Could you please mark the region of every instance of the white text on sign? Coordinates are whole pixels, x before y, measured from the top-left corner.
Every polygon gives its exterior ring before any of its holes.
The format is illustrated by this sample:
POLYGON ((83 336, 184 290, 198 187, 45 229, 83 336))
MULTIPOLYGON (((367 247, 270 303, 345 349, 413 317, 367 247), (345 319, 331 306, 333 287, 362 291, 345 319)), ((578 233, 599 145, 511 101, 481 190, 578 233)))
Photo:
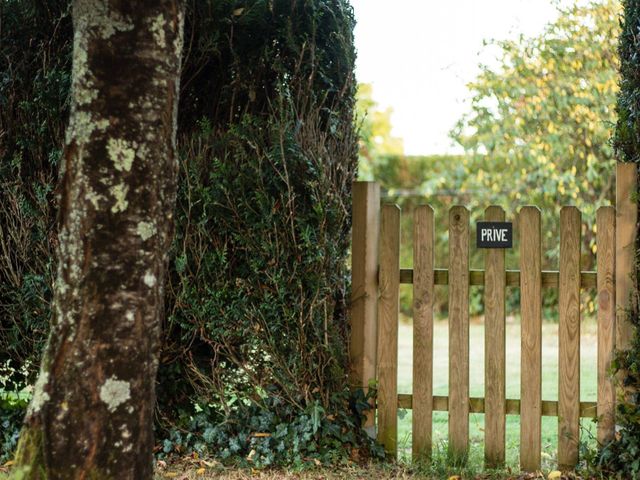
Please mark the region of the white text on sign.
POLYGON ((507 235, 508 229, 481 229, 481 236, 482 240, 487 241, 507 241, 507 235))

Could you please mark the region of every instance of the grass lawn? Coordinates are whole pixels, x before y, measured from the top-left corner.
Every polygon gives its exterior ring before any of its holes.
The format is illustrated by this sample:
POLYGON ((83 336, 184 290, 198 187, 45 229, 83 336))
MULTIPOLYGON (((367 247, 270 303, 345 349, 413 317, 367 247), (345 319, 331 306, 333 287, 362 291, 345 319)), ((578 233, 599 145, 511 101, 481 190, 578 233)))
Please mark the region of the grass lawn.
MULTIPOLYGON (((594 320, 587 320, 582 323, 581 336, 581 401, 596 401, 597 380, 596 362, 597 356, 596 325, 594 320)), ((558 400, 558 324, 544 322, 542 330, 542 400, 558 400)), ((520 398, 520 324, 512 318, 506 324, 506 388, 507 398, 520 398)), ((470 395, 480 397, 484 396, 484 327, 481 319, 474 319, 470 326, 470 395)), ((434 395, 448 395, 448 324, 446 320, 434 322, 434 395)), ((412 326, 410 321, 400 323, 398 393, 412 393, 412 326)), ((543 469, 548 470, 555 468, 558 429, 556 417, 542 417, 543 469)), ((470 414, 470 460, 480 465, 483 461, 484 414, 470 414)), ((517 469, 519 454, 519 416, 507 415, 506 444, 507 465, 517 469)), ((410 458, 411 444, 411 410, 400 412, 398 439, 401 457, 410 458)), ((444 449, 443 443, 447 437, 447 412, 433 412, 433 434, 435 448, 444 449)), ((595 426, 591 420, 582 418, 581 440, 594 442, 595 426)))
MULTIPOLYGON (((259 471, 244 469, 236 469, 212 468, 205 471, 186 465, 175 465, 174 467, 160 470, 156 473, 155 480, 173 479, 178 480, 207 480, 211 479, 240 480, 258 479, 267 480, 410 480, 525 480, 544 479, 548 478, 543 474, 536 476, 529 474, 502 472, 467 475, 458 475, 455 471, 434 473, 429 473, 401 464, 396 465, 386 464, 372 464, 365 467, 342 467, 320 468, 313 470, 298 472, 283 470, 271 470, 259 471)), ((562 478, 568 480, 580 480, 581 477, 571 476, 562 478)))

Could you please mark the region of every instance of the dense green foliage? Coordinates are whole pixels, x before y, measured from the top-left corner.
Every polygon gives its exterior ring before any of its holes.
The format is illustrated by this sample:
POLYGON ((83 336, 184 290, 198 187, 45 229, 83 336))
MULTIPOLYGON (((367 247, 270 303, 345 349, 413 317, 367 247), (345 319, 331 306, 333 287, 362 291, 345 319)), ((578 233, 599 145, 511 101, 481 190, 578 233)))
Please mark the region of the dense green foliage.
POLYGON ((19 426, 24 415, 24 411, 30 398, 30 389, 23 377, 28 373, 28 367, 24 364, 22 369, 18 369, 9 361, 0 364, 0 464, 6 462, 17 445, 19 434, 19 426), (22 374, 22 378, 18 375, 15 373, 22 374))
POLYGON ((628 313, 634 326, 635 333, 629 349, 617 352, 614 362, 615 371, 623 376, 622 385, 626 393, 624 396, 620 395, 618 404, 616 406, 616 420, 617 428, 616 439, 603 447, 596 458, 598 467, 616 478, 623 479, 630 478, 635 479, 640 478, 640 318, 637 308, 638 290, 635 294, 634 309, 628 313))
POLYGON ((72 34, 67 1, 49 2, 26 2, 15 0, 0 3, 2 22, 0 33, 0 345, 0 365, 11 359, 14 365, 31 364, 33 373, 46 336, 54 272, 55 212, 53 193, 67 112, 66 102, 70 84, 70 43, 72 34))
MULTIPOLYGON (((159 374, 159 431, 167 451, 205 445, 225 457, 247 456, 255 442, 255 465, 347 458, 353 446, 369 443, 359 428, 361 403, 351 398, 347 385, 346 259, 349 245, 350 187, 356 167, 358 145, 353 120, 355 90, 352 12, 346 0, 246 1, 193 1, 188 2, 179 120, 180 179, 174 243, 166 292, 165 340, 159 374), (258 425, 279 432, 277 440, 246 440, 258 425), (232 441, 244 442, 228 456, 224 451, 232 441)), ((1 252, 0 360, 30 366, 28 377, 34 373, 47 327, 52 284, 55 205, 54 181, 66 119, 72 33, 68 2, 14 1, 3 2, 0 147, 0 179, 2 183, 1 252)), ((11 381, 25 380, 22 373, 11 370, 11 381)))
POLYGON ((62 138, 67 111, 66 103, 70 84, 70 45, 72 33, 67 1, 35 2, 10 0, 1 3, 0 58, 0 425, 0 462, 6 459, 16 444, 24 409, 29 398, 28 384, 33 383, 39 356, 47 334, 55 266, 53 257, 55 210, 53 192, 62 145, 62 138))
POLYGON ((181 451, 192 450, 196 452, 215 451, 222 461, 231 461, 240 466, 258 468, 280 464, 296 468, 303 468, 313 461, 312 465, 328 464, 337 465, 365 459, 371 455, 383 457, 382 446, 370 445, 363 449, 358 448, 363 442, 359 425, 363 418, 362 411, 369 406, 363 397, 354 399, 350 405, 341 405, 343 395, 338 395, 332 401, 333 405, 343 407, 330 414, 317 400, 301 411, 296 407, 285 402, 280 402, 276 396, 266 397, 264 405, 251 404, 243 412, 243 422, 211 422, 218 414, 209 406, 199 407, 196 412, 183 420, 183 428, 172 430, 162 443, 162 455, 168 454, 177 449, 181 451), (354 446, 347 456, 345 446, 354 446))
POLYGON ((621 161, 630 162, 640 162, 640 75, 640 59, 637 53, 640 46, 637 27, 640 21, 640 2, 636 0, 623 0, 624 13, 618 46, 620 78, 620 92, 617 98, 617 105, 616 109, 618 116, 614 138, 614 146, 621 161))
MULTIPOLYGON (((197 398, 199 405, 221 405, 228 425, 219 433, 231 437, 240 435, 259 405, 270 411, 277 405, 284 407, 276 416, 288 409, 289 422, 315 404, 328 413, 343 408, 346 380, 346 256, 349 245, 350 186, 355 170, 357 139, 352 125, 355 85, 352 75, 354 58, 351 11, 344 1, 248 2, 243 10, 234 2, 212 2, 211 12, 193 11, 191 28, 196 34, 194 44, 206 50, 193 57, 207 60, 189 67, 184 76, 191 79, 184 93, 184 110, 198 121, 190 126, 183 119, 182 144, 184 167, 179 198, 177 237, 172 285, 174 297, 169 308, 166 357, 179 360, 163 364, 160 387, 165 411, 184 415, 184 400, 197 398)), ((319 454, 307 449, 303 456, 314 457, 319 454)), ((274 461, 266 453, 262 463, 274 461)))
MULTIPOLYGON (((619 426, 615 440, 601 450, 598 460, 601 467, 618 478, 640 478, 640 266, 636 260, 635 277, 635 290, 626 314, 634 326, 634 335, 630 346, 627 350, 618 352, 615 361, 615 368, 622 377, 622 384, 627 393, 618 404, 616 422, 619 426)), ((640 163, 640 68, 638 28, 640 21, 640 2, 636 0, 623 0, 624 15, 621 24, 622 30, 619 41, 620 73, 620 90, 617 100, 618 121, 614 138, 614 145, 618 158, 622 161, 640 163)), ((637 237, 637 259, 640 254, 640 231, 637 237)))

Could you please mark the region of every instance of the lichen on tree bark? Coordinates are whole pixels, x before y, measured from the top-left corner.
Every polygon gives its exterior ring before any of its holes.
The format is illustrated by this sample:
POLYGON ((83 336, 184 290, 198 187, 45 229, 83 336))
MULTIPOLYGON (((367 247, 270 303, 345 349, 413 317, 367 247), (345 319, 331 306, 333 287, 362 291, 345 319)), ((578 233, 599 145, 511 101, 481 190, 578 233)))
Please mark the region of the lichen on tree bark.
POLYGON ((176 0, 129 2, 122 0, 75 0, 73 4, 74 34, 71 111, 60 175, 58 267, 51 332, 18 448, 16 474, 25 479, 110 478, 152 479, 152 422, 163 307, 163 280, 173 228, 172 211, 175 203, 177 167, 175 141, 183 20, 182 5, 176 0))

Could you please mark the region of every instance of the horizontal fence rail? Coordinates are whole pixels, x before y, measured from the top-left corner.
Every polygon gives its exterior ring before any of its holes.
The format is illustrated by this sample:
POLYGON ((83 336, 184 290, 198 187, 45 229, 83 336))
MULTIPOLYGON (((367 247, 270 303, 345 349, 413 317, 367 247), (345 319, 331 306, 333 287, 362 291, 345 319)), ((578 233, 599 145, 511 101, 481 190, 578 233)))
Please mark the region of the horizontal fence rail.
MULTIPOLYGON (((542 270, 542 288, 560 288, 559 271, 548 271, 542 270)), ((580 274, 580 287, 585 289, 597 287, 597 276, 595 271, 582 271, 580 274)), ((469 272, 469 285, 476 286, 485 286, 485 270, 471 269, 469 272)), ((520 287, 520 270, 505 270, 506 287, 520 287)), ((434 271, 434 285, 449 285, 449 274, 448 269, 436 268, 434 271)), ((400 284, 413 284, 414 273, 413 269, 400 269, 400 284)))
MULTIPOLYGON (((597 402, 580 402, 580 418, 594 419, 598 418, 597 411, 597 402)), ((558 401, 542 400, 541 416, 558 417, 558 401)), ((485 405, 487 400, 482 397, 469 397, 469 413, 486 413, 485 405)), ((449 411, 449 397, 445 396, 432 396, 433 411, 449 411)), ((518 399, 506 399, 504 413, 512 415, 520 415, 521 401, 518 399)), ((414 409, 413 394, 397 394, 398 400, 397 407, 403 409, 414 409)))

